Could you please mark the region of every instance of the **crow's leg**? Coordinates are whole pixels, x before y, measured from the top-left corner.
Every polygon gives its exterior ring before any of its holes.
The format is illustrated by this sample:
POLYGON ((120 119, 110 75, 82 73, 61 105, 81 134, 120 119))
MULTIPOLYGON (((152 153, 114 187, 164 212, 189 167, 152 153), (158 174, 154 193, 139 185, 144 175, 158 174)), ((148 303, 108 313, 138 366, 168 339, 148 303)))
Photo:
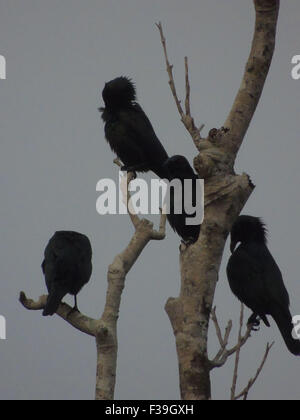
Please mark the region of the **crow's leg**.
POLYGON ((253 313, 249 318, 247 324, 251 326, 251 330, 253 331, 257 331, 259 330, 260 322, 259 316, 257 314, 253 313))
POLYGON ((74 295, 74 306, 73 310, 79 312, 79 311, 77 303, 77 295, 74 295))
POLYGON ((79 312, 79 310, 77 304, 77 295, 74 295, 74 306, 69 312, 67 316, 67 317, 69 316, 74 312, 79 312))

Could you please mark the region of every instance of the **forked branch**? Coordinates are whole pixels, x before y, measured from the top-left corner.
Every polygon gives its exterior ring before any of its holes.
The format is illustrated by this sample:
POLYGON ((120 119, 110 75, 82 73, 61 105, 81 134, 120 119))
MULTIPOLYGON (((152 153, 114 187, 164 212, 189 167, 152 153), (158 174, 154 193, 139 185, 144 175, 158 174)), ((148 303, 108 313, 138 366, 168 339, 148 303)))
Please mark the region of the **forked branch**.
MULTIPOLYGON (((96 338, 97 348, 97 368, 96 391, 96 399, 101 400, 105 399, 110 400, 114 398, 114 394, 116 375, 117 351, 118 347, 117 336, 117 323, 118 319, 122 293, 125 285, 126 276, 150 240, 160 240, 165 239, 166 214, 161 214, 159 229, 155 230, 152 223, 146 219, 140 219, 131 207, 129 212, 130 218, 133 224, 135 231, 127 247, 119 254, 114 259, 108 270, 107 276, 108 284, 106 296, 106 301, 103 313, 99 320, 95 320, 75 311, 67 304, 61 303, 56 313, 75 328, 83 332, 96 338)), ((41 296, 37 302, 27 298, 24 292, 20 293, 20 301, 25 308, 29 310, 42 310, 46 304, 47 296, 41 296)), ((130 200, 129 185, 135 174, 129 173, 122 181, 126 191, 122 187, 123 195, 123 199, 130 209, 130 200)))
POLYGON ((249 381, 247 385, 239 394, 234 396, 232 400, 238 400, 242 398, 244 399, 242 400, 247 400, 249 392, 251 388, 254 384, 258 378, 263 369, 264 366, 267 360, 269 353, 271 349, 274 344, 274 342, 270 344, 268 343, 267 342, 265 353, 264 355, 261 363, 257 370, 256 374, 253 379, 252 377, 249 381))
POLYGON ((252 326, 248 324, 246 331, 244 335, 242 335, 243 319, 243 304, 241 307, 240 326, 238 340, 237 344, 233 348, 227 349, 229 339, 232 329, 232 320, 229 321, 224 334, 224 338, 222 335, 220 326, 217 318, 216 311, 216 307, 212 308, 211 317, 215 327, 220 346, 220 349, 213 360, 210 362, 211 370, 215 368, 219 368, 223 366, 227 361, 230 356, 236 353, 239 354, 240 350, 246 343, 251 336, 252 326))
MULTIPOLYGON (((97 328, 97 320, 88 317, 77 311, 74 311, 70 306, 65 303, 61 303, 57 311, 57 315, 63 319, 76 329, 88 335, 95 337, 97 328)), ((28 310, 43 310, 46 304, 47 299, 47 295, 40 296, 40 297, 37 301, 27 298, 24 292, 21 292, 19 298, 20 303, 28 310)))
POLYGON ((199 142, 201 138, 201 134, 200 133, 204 126, 203 124, 199 129, 195 125, 194 120, 191 114, 190 97, 190 90, 189 73, 188 58, 184 57, 185 69, 185 112, 184 112, 177 94, 173 73, 173 65, 170 64, 168 57, 167 49, 166 44, 166 39, 164 35, 162 26, 161 22, 156 24, 159 31, 165 59, 166 64, 166 68, 169 78, 169 85, 176 105, 182 122, 191 136, 197 149, 199 149, 199 142))
POLYGON ((218 368, 223 366, 231 355, 235 354, 235 360, 230 399, 233 400, 237 400, 242 398, 246 400, 251 388, 255 383, 263 369, 270 351, 274 343, 271 344, 267 343, 266 349, 261 363, 258 368, 255 376, 249 380, 247 385, 238 395, 236 392, 241 350, 251 336, 253 325, 247 325, 247 329, 244 335, 242 333, 244 322, 244 305, 241 304, 240 319, 237 344, 227 351, 227 347, 232 327, 232 321, 229 321, 223 337, 217 317, 215 306, 212 310, 211 317, 215 327, 220 346, 220 350, 215 357, 210 363, 211 370, 215 368, 218 368))
POLYGON ((206 139, 200 139, 200 130, 194 130, 195 125, 191 119, 190 100, 190 89, 187 59, 185 63, 186 80, 185 113, 183 110, 176 92, 173 71, 167 55, 166 42, 161 23, 157 25, 159 30, 164 52, 170 86, 182 121, 190 133, 199 152, 194 159, 194 167, 200 178, 205 180, 205 216, 197 242, 180 251, 181 284, 180 295, 176 298, 169 298, 166 304, 166 310, 170 319, 176 340, 180 380, 181 399, 206 400, 211 399, 211 389, 210 372, 213 368, 222 366, 231 355, 236 353, 251 335, 250 329, 240 336, 238 344, 231 349, 227 349, 229 335, 232 327, 229 323, 224 335, 217 329, 220 345, 220 349, 212 363, 207 359, 207 342, 209 323, 225 242, 234 222, 245 205, 254 188, 250 178, 245 174, 240 176, 235 174, 235 160, 259 101, 273 56, 279 7, 279 0, 253 0, 256 12, 255 32, 249 57, 240 87, 230 113, 223 126, 219 129, 212 128, 206 139))

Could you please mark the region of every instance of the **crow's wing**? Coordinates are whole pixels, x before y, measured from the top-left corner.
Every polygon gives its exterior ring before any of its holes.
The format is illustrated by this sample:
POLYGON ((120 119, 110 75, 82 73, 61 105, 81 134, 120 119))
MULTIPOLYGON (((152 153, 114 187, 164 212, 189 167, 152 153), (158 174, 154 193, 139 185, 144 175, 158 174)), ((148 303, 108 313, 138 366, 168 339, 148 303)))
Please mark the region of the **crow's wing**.
POLYGON ((61 232, 56 232, 47 245, 45 251, 45 258, 42 264, 42 268, 45 275, 46 283, 48 290, 51 290, 58 285, 62 289, 68 291, 74 280, 74 279, 82 269, 88 266, 86 270, 88 276, 91 270, 91 258, 92 252, 90 243, 87 237, 78 233, 69 231, 59 231, 61 232))
POLYGON ((261 253, 261 260, 263 264, 264 270, 264 283, 269 295, 269 299, 275 304, 280 305, 282 308, 287 309, 289 308, 290 302, 288 293, 283 281, 282 274, 276 262, 270 252, 265 245, 261 253))
POLYGON ((241 245, 235 251, 230 258, 227 267, 227 275, 230 287, 232 291, 237 297, 242 302, 252 310, 255 314, 264 313, 264 309, 267 304, 268 296, 266 296, 263 275, 263 268, 258 260, 249 252, 245 246, 241 245))
POLYGON ((128 109, 124 109, 119 113, 120 121, 126 126, 132 134, 132 138, 139 146, 143 148, 145 155, 149 161, 156 163, 162 164, 168 157, 167 153, 155 133, 151 123, 143 110, 139 104, 135 103, 133 106, 128 109))
POLYGON ((230 286, 234 294, 256 313, 260 313, 271 314, 273 310, 274 306, 278 305, 288 310, 289 304, 289 297, 286 289, 284 285, 281 273, 275 261, 269 251, 267 247, 263 244, 252 243, 239 246, 230 259, 227 268, 227 273, 230 286))

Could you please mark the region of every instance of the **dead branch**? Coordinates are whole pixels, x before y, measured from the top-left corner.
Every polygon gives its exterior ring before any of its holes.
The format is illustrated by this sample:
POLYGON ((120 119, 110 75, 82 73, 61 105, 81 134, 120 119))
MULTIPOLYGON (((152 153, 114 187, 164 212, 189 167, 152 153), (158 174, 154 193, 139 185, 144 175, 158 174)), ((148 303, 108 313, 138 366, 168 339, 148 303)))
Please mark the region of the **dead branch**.
POLYGON ((204 126, 203 124, 199 130, 195 125, 194 120, 191 114, 190 101, 190 89, 189 74, 188 59, 186 56, 184 60, 185 66, 185 88, 186 92, 185 99, 185 112, 184 112, 177 94, 173 73, 173 65, 170 64, 168 57, 167 49, 166 44, 166 39, 164 35, 162 26, 161 22, 156 24, 159 31, 165 59, 166 64, 166 68, 169 78, 169 85, 176 105, 182 122, 189 133, 190 134, 197 149, 199 149, 199 142, 201 138, 201 134, 200 133, 204 126))
MULTIPOLYGON (((114 396, 118 344, 117 339, 117 323, 118 319, 122 293, 125 285, 126 276, 147 244, 152 240, 160 240, 165 239, 166 214, 161 214, 159 229, 155 230, 152 223, 146 219, 140 219, 134 213, 129 215, 135 228, 134 234, 127 247, 119 254, 114 259, 108 270, 107 276, 108 284, 106 295, 106 301, 103 313, 99 320, 92 319, 78 312, 72 311, 72 307, 62 302, 57 310, 57 314, 75 328, 83 332, 96 338, 97 350, 97 368, 96 391, 96 400, 112 400, 114 396)), ((43 310, 47 300, 47 295, 41 296, 37 302, 27 298, 24 292, 20 293, 20 301, 25 308, 29 310, 43 310)), ((125 177, 127 190, 127 205, 130 199, 129 185, 135 174, 129 174, 129 176, 125 177)))
POLYGON ((170 64, 168 57, 166 45, 166 41, 165 36, 164 36, 161 22, 160 22, 156 24, 156 25, 159 30, 165 58, 166 63, 166 67, 169 78, 169 83, 171 91, 177 107, 179 113, 182 119, 184 115, 184 114, 183 110, 181 106, 181 101, 179 100, 177 95, 175 83, 173 75, 173 65, 170 64))
POLYGON ((232 331, 232 320, 229 321, 224 334, 224 338, 223 338, 218 320, 216 314, 216 308, 214 307, 211 313, 211 317, 215 326, 216 332, 220 345, 220 349, 213 360, 210 363, 210 369, 219 368, 223 366, 227 361, 230 356, 234 354, 239 355, 241 349, 246 343, 251 336, 252 326, 248 324, 246 332, 242 336, 243 318, 243 305, 241 305, 240 324, 238 339, 237 344, 233 347, 227 350, 227 347, 231 331, 232 331))
MULTIPOLYGON (((79 312, 73 310, 70 306, 63 302, 59 307, 57 311, 57 315, 59 316, 72 326, 78 330, 88 335, 95 337, 96 333, 97 326, 97 322, 96 320, 86 316, 79 312)), ((36 301, 27 298, 24 292, 21 292, 19 298, 20 303, 28 310, 43 310, 46 304, 47 299, 47 295, 42 296, 36 301)))
POLYGON ((232 396, 234 397, 231 399, 237 400, 242 398, 242 396, 244 400, 247 400, 248 395, 251 388, 254 384, 258 378, 263 369, 264 366, 267 360, 269 353, 271 349, 274 344, 272 341, 271 346, 268 342, 267 344, 264 356, 263 357, 262 361, 258 369, 257 370, 256 374, 253 379, 251 378, 248 383, 246 387, 236 396, 232 396))
POLYGON ((279 10, 280 0, 254 0, 256 16, 255 28, 251 51, 246 65, 241 85, 229 114, 224 125, 229 131, 229 136, 226 140, 228 149, 232 151, 235 157, 241 145, 257 107, 269 70, 272 60, 275 46, 277 21, 279 10))
POLYGON ((211 317, 215 326, 216 332, 220 345, 220 349, 215 358, 210 363, 210 367, 211 369, 222 367, 231 355, 235 354, 235 360, 231 391, 230 400, 237 400, 242 398, 247 399, 250 390, 258 378, 263 369, 269 353, 274 343, 270 345, 267 343, 266 349, 261 363, 254 377, 249 380, 247 386, 236 396, 236 391, 238 375, 238 371, 240 360, 240 353, 242 348, 251 336, 252 325, 247 325, 246 333, 242 336, 242 331, 244 323, 244 306, 242 303, 241 305, 238 338, 237 344, 229 350, 226 349, 232 327, 232 321, 229 321, 223 337, 216 313, 216 307, 212 308, 211 317))
MULTIPOLYGON (((279 4, 279 0, 254 0, 256 15, 255 31, 251 50, 242 83, 230 113, 223 128, 211 130, 207 139, 201 139, 200 130, 195 126, 190 107, 190 85, 187 59, 185 59, 185 113, 177 95, 173 74, 173 66, 169 63, 164 35, 161 23, 157 24, 161 37, 169 78, 169 83, 181 120, 190 134, 199 152, 193 163, 200 177, 206 180, 205 196, 206 210, 204 222, 201 227, 201 233, 197 243, 183 248, 180 253, 181 285, 179 298, 170 298, 166 304, 166 309, 175 334, 179 366, 181 399, 206 400, 211 398, 210 379, 210 372, 212 365, 207 356, 207 338, 210 315, 226 238, 234 221, 244 206, 252 192, 254 187, 247 175, 234 176, 234 164, 236 156, 259 101, 273 55, 279 4)), ((78 329, 96 337, 97 347, 97 366, 96 399, 113 399, 115 386, 117 351, 117 327, 121 298, 127 274, 149 241, 163 239, 165 235, 165 215, 161 214, 160 229, 155 231, 152 223, 145 219, 138 220, 130 216, 135 229, 134 235, 126 248, 117 256, 109 267, 107 276, 108 284, 105 307, 101 318, 96 321, 77 313, 69 313, 71 308, 62 303, 57 312, 61 317, 78 329)), ((216 362, 220 365, 224 364, 229 356, 237 351, 238 346, 226 351, 231 327, 229 323, 223 337, 220 328, 217 332, 221 347, 216 362)), ((21 294, 20 301, 27 309, 36 310, 43 309, 45 297, 36 302, 26 298, 25 294, 21 294)), ((250 388, 259 375, 269 351, 267 346, 266 355, 257 374, 242 392, 246 398, 250 388)), ((250 330, 239 341, 239 348, 250 337, 250 330)))
POLYGON ((238 345, 235 356, 235 360, 233 377, 231 391, 231 399, 234 399, 235 391, 236 393, 236 388, 238 373, 238 369, 240 357, 241 346, 242 336, 242 332, 244 317, 244 306, 245 305, 241 304, 240 319, 240 323, 238 335, 238 345))
MULTIPOLYGON (((251 50, 242 83, 231 111, 223 127, 210 130, 207 138, 200 140, 199 132, 194 132, 191 125, 187 127, 199 152, 194 161, 194 166, 200 178, 205 179, 205 216, 198 241, 194 244, 187 247, 180 247, 181 288, 178 298, 168 298, 165 308, 169 317, 175 336, 179 367, 181 399, 205 400, 211 399, 210 370, 225 363, 229 356, 237 352, 238 346, 228 350, 223 348, 227 337, 219 334, 220 348, 213 366, 209 360, 207 353, 207 339, 210 315, 213 304, 218 275, 226 240, 234 222, 246 203, 254 188, 249 176, 245 174, 237 176, 234 171, 235 160, 240 146, 244 138, 262 92, 274 51, 277 20, 279 8, 279 0, 254 0, 256 15, 255 31, 251 50)), ((166 43, 161 24, 158 24, 166 60, 170 86, 176 103, 173 73, 166 55, 166 43)), ((240 341, 239 346, 248 340, 252 332, 248 329, 240 341)), ((183 111, 177 106, 182 120, 183 111)), ((227 334, 231 328, 228 325, 227 334)), ((186 92, 186 99, 190 97, 186 92)))

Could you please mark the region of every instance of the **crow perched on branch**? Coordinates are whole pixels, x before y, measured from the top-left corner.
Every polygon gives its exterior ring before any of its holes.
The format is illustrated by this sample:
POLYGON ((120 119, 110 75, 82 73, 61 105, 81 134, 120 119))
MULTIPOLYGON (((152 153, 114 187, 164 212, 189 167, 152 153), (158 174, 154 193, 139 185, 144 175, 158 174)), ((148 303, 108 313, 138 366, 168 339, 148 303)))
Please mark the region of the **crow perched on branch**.
POLYGON ((135 102, 136 98, 136 94, 135 87, 131 80, 125 77, 119 77, 105 84, 102 94, 105 106, 105 108, 98 108, 102 114, 102 118, 105 123, 105 136, 111 148, 117 155, 124 165, 121 170, 136 172, 146 172, 152 170, 159 178, 164 178, 164 174, 162 170, 162 165, 168 157, 167 153, 157 137, 151 124, 148 118, 139 104, 135 102))
POLYGON ((258 326, 260 317, 266 326, 270 326, 266 315, 271 315, 278 327, 289 351, 295 355, 300 355, 300 340, 295 340, 292 336, 293 327, 292 318, 289 309, 289 296, 284 284, 280 270, 267 247, 266 230, 264 223, 259 218, 245 215, 239 217, 234 224, 231 233, 231 244, 230 248, 232 253, 227 266, 227 272, 230 288, 240 301, 250 308, 254 312, 247 323, 258 326), (238 242, 242 243, 235 249, 238 242))
POLYGON ((91 245, 89 239, 83 234, 71 231, 57 231, 51 239, 45 249, 44 258, 42 265, 42 269, 45 276, 46 285, 49 293, 46 305, 43 312, 43 316, 52 315, 56 312, 63 297, 68 293, 75 296, 75 303, 74 310, 78 310, 77 305, 77 295, 83 286, 89 281, 92 271, 92 265, 91 261, 92 253, 91 245))
POLYGON ((179 180, 178 186, 171 187, 169 192, 170 196, 170 206, 168 210, 167 218, 172 228, 182 238, 185 243, 193 243, 198 240, 201 224, 192 225, 188 225, 185 218, 191 218, 195 217, 195 213, 189 214, 185 211, 184 199, 189 200, 192 206, 196 206, 196 194, 197 182, 199 182, 199 178, 194 172, 187 159, 183 156, 177 155, 171 157, 164 163, 163 170, 165 172, 166 178, 170 183, 175 180, 179 180), (176 214, 176 204, 181 201, 180 205, 182 209, 181 214, 176 214), (191 180, 191 184, 185 185, 184 180, 191 180), (191 192, 185 189, 191 186, 191 192))

